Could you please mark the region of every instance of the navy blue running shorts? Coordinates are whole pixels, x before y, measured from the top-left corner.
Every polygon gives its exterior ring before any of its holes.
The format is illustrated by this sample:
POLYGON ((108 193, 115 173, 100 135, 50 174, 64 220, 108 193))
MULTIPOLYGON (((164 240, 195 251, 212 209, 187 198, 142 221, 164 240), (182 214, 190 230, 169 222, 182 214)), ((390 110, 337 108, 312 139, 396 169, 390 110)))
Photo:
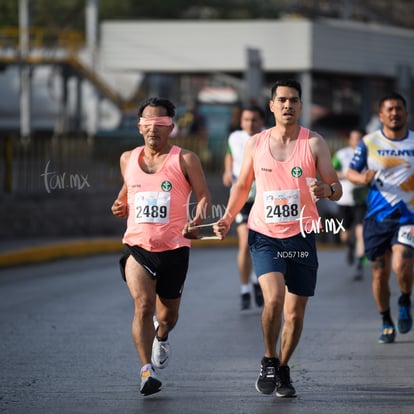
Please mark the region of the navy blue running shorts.
POLYGON ((272 238, 249 229, 249 246, 255 271, 258 277, 264 274, 274 272, 281 272, 284 276, 286 285, 289 292, 301 296, 313 296, 315 291, 317 277, 318 261, 315 237, 314 233, 306 234, 305 238, 301 234, 283 239, 272 238))
POLYGON ((379 222, 372 218, 366 218, 363 223, 363 234, 365 253, 366 257, 371 261, 378 257, 383 256, 387 251, 391 251, 392 244, 405 244, 398 241, 398 234, 400 227, 404 225, 394 220, 379 222))
POLYGON ((189 247, 182 247, 172 250, 160 252, 150 252, 138 246, 132 246, 125 244, 124 253, 120 260, 120 268, 123 279, 126 280, 125 271, 125 265, 129 256, 132 255, 136 261, 144 267, 148 272, 149 277, 156 280, 156 292, 159 297, 166 299, 176 299, 181 297, 182 292, 188 269, 189 263, 189 247))

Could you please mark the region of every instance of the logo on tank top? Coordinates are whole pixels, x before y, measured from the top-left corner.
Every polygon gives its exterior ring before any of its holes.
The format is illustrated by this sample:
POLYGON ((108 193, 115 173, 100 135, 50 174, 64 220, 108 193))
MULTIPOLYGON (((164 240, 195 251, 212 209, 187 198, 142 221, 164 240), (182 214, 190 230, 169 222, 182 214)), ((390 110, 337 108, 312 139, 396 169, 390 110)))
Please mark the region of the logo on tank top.
POLYGON ((302 176, 303 172, 301 168, 302 167, 296 166, 291 169, 291 175, 296 178, 298 178, 302 176))
POLYGON ((168 192, 171 191, 172 187, 172 186, 171 182, 166 180, 161 183, 161 188, 164 192, 168 192))

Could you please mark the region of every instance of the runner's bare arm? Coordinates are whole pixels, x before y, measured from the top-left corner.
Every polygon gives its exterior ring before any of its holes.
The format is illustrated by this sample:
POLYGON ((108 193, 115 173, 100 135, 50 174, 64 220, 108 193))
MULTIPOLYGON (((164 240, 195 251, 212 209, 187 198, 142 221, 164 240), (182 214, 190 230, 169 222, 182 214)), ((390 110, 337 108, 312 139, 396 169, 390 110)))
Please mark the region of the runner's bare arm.
POLYGON ((224 238, 230 228, 231 224, 246 202, 254 179, 253 158, 253 151, 257 137, 253 136, 247 142, 245 148, 243 162, 239 176, 230 194, 225 213, 221 219, 215 224, 214 229, 215 234, 221 238, 224 238))
POLYGON ((333 166, 331 153, 327 143, 320 135, 314 132, 311 132, 310 143, 312 152, 316 162, 317 174, 321 180, 316 182, 316 188, 313 189, 313 194, 318 198, 328 198, 333 201, 339 200, 342 196, 342 186, 339 181, 337 174, 333 166))
MULTIPOLYGON (((120 218, 124 218, 128 216, 127 201, 127 189, 124 182, 118 195, 111 208, 113 215, 120 218)), ((123 177, 124 175, 125 169, 129 159, 130 155, 130 150, 122 154, 120 158, 120 168, 123 177)))
POLYGON ((204 220, 211 216, 211 198, 204 172, 200 160, 196 154, 187 150, 182 150, 181 164, 184 175, 186 176, 191 186, 197 202, 194 215, 193 217, 189 217, 189 221, 185 226, 183 230, 183 236, 191 238, 197 237, 197 230, 189 231, 189 228, 202 224, 204 220))
POLYGON ((355 184, 360 185, 365 185, 369 184, 373 180, 376 173, 376 171, 374 170, 365 170, 361 173, 353 169, 349 168, 347 171, 347 175, 346 176, 348 180, 355 184))
POLYGON ((232 169, 233 161, 232 156, 229 152, 225 154, 224 163, 224 169, 223 178, 222 178, 224 186, 229 187, 231 186, 233 180, 232 169))

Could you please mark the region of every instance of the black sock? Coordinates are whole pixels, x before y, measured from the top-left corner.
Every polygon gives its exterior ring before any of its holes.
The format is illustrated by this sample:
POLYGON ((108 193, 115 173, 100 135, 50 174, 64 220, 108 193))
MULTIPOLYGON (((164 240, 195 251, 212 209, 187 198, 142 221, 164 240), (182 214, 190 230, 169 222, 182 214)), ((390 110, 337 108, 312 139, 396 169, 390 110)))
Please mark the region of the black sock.
POLYGON ((390 309, 388 309, 388 310, 384 312, 380 312, 381 316, 382 316, 382 320, 384 325, 393 325, 393 322, 390 313, 390 309))
POLYGON ((164 342, 168 340, 168 333, 164 338, 160 338, 158 335, 158 329, 157 327, 155 335, 156 339, 160 342, 164 342))
POLYGON ((398 304, 401 306, 410 306, 411 304, 410 295, 411 297, 411 292, 409 293, 401 293, 401 295, 399 299, 398 304))
POLYGON ((270 363, 271 365, 278 366, 279 364, 279 359, 274 357, 269 357, 271 358, 264 356, 263 359, 265 363, 266 364, 270 363))

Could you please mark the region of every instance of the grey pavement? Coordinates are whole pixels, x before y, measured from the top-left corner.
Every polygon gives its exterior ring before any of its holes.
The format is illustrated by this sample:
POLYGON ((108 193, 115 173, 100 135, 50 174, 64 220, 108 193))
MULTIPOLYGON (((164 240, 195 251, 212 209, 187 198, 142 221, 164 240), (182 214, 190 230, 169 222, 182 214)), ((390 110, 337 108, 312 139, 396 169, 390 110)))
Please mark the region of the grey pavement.
MULTIPOLYGON (((139 366, 130 331, 133 308, 129 293, 118 272, 118 252, 0 269, 0 412, 18 414, 57 413, 61 414, 144 413, 256 413, 263 414, 279 412, 286 414, 332 413, 379 414, 414 412, 414 334, 398 335, 393 345, 377 344, 380 323, 370 291, 370 269, 366 267, 364 280, 357 282, 352 280, 353 273, 345 264, 343 250, 321 249, 319 253, 320 267, 317 294, 309 302, 302 339, 291 361, 291 374, 299 397, 292 399, 280 399, 272 395, 260 395, 254 388, 263 351, 260 323, 260 309, 256 307, 244 312, 239 310, 239 289, 236 266, 236 248, 220 244, 219 248, 196 248, 192 250, 189 274, 184 292, 179 323, 170 336, 173 353, 169 366, 158 374, 163 382, 162 392, 144 398, 139 393, 139 366)), ((398 290, 392 276, 392 314, 396 318, 398 290)))

